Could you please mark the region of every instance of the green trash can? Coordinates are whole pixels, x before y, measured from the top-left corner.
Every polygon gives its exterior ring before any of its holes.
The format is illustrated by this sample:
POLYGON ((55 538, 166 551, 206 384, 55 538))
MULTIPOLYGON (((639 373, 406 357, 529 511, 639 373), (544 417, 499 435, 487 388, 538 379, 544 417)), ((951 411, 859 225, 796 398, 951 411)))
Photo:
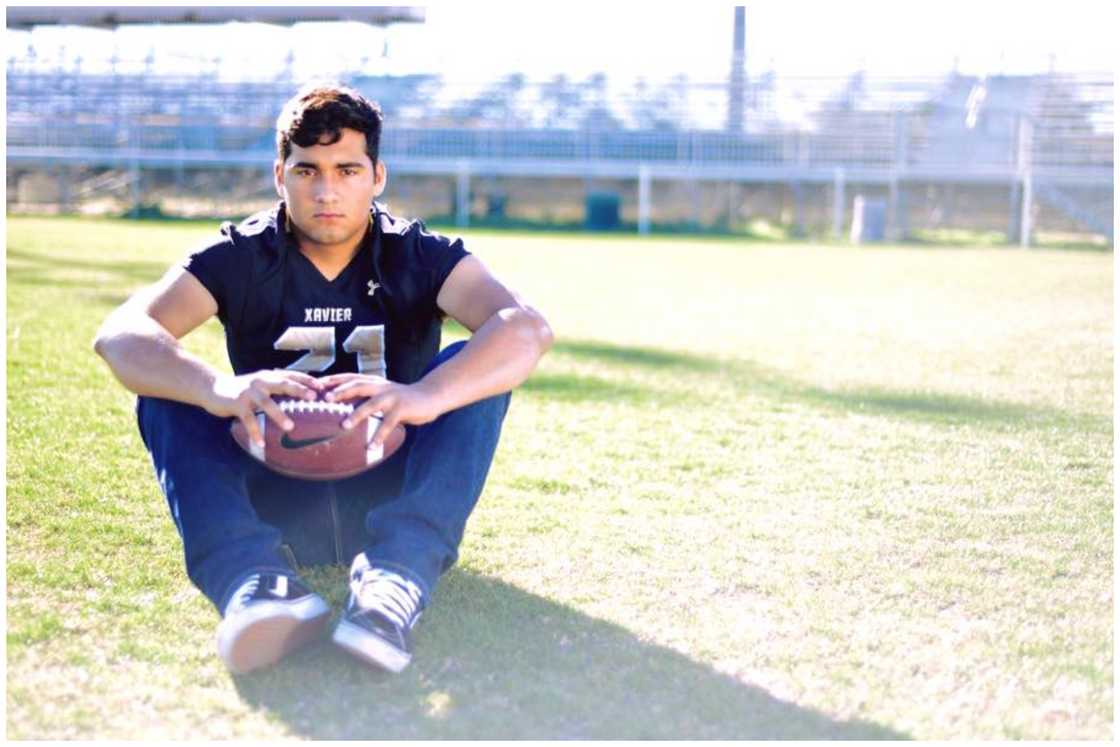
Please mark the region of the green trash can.
POLYGON ((612 192, 597 191, 588 193, 586 200, 586 210, 585 227, 589 230, 610 230, 618 228, 620 224, 620 212, 621 198, 619 194, 612 192))

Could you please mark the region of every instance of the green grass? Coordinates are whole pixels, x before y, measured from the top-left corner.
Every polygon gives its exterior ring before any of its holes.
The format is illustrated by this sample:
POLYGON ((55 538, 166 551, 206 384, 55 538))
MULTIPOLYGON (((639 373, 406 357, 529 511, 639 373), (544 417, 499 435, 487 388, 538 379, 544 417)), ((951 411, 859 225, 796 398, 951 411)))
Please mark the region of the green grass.
MULTIPOLYGON (((132 401, 90 350, 92 332, 112 307, 210 233, 213 225, 9 218, 7 244, 7 734, 13 738, 436 738, 477 737, 1108 739, 1113 735, 1113 292, 1111 255, 1007 249, 848 248, 680 238, 651 240, 481 232, 467 235, 469 247, 549 316, 557 345, 514 398, 488 485, 466 532, 459 565, 445 576, 418 631, 415 663, 398 677, 369 670, 323 642, 256 676, 231 677, 213 651, 216 614, 184 576, 179 542, 133 424, 132 401)), ((225 366, 220 326, 212 322, 186 340, 191 349, 225 366)), ((343 570, 320 567, 308 578, 337 608, 345 596, 343 570)))

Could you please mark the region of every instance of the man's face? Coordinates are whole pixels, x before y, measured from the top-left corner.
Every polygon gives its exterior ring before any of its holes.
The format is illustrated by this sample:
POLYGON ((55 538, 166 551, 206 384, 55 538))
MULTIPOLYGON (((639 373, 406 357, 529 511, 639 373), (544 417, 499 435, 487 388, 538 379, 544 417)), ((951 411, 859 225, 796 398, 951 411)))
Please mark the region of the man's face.
POLYGON ((304 148, 293 143, 290 155, 284 162, 275 162, 275 177, 277 191, 286 204, 288 213, 302 245, 309 243, 329 248, 360 238, 368 225, 370 204, 384 189, 386 177, 384 166, 380 163, 375 167, 365 150, 365 138, 361 132, 344 128, 338 141, 329 145, 318 144, 304 148))

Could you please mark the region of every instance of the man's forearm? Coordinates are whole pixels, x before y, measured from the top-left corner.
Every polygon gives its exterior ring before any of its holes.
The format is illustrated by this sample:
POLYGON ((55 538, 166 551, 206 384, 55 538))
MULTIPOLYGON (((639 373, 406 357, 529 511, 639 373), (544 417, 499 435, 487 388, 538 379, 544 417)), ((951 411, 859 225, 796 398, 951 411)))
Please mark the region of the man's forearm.
POLYGON ((552 345, 552 333, 546 321, 534 310, 522 308, 511 308, 500 311, 477 329, 466 345, 459 353, 424 377, 417 385, 438 400, 441 412, 446 412, 488 397, 511 390, 523 382, 535 368, 540 358, 552 345))
POLYGON ((175 400, 206 407, 218 372, 208 364, 183 349, 178 340, 153 319, 143 314, 125 314, 117 313, 105 321, 94 342, 94 349, 108 364, 113 373, 124 386, 136 394, 175 400))

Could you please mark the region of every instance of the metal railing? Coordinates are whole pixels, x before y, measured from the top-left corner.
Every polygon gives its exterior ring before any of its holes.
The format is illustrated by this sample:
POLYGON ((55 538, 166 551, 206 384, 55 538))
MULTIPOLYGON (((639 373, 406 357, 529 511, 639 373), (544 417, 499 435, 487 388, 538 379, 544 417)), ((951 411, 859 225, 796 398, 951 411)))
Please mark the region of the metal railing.
MULTIPOLYGON (((656 87, 639 83, 620 88, 604 78, 529 82, 511 77, 474 86, 451 86, 432 76, 352 77, 351 83, 381 103, 386 119, 381 154, 395 173, 454 175, 462 193, 472 176, 603 177, 637 180, 647 192, 650 179, 671 179, 829 183, 842 195, 845 183, 889 184, 893 194, 901 182, 1018 184, 1030 203, 1034 184, 1042 197, 1071 186, 1112 190, 1114 165, 1112 75, 1049 75, 979 79, 952 74, 935 79, 879 80, 862 77, 783 79, 765 75, 744 85, 742 122, 725 122, 730 92, 727 82, 691 83, 682 77, 656 87)), ((60 163, 130 168, 268 167, 274 157, 274 121, 281 105, 297 86, 290 80, 231 83, 205 76, 174 77, 27 72, 8 66, 8 166, 60 163)), ((1069 216, 1083 212, 1071 199, 1050 201, 1069 216)), ((1111 225, 1111 218, 1098 210, 1094 222, 1111 225)))
MULTIPOLYGON (((363 78, 357 84, 381 102, 386 113, 384 155, 416 159, 494 159, 518 161, 621 161, 702 166, 714 164, 751 164, 763 166, 883 168, 952 167, 978 171, 1016 168, 1023 154, 1019 139, 1022 121, 1030 121, 1034 134, 1029 156, 1037 168, 1110 170, 1113 165, 1111 77, 1041 76, 982 82, 957 76, 907 81, 885 81, 817 78, 756 80, 747 86, 745 122, 738 132, 717 125, 727 100, 727 84, 677 82, 666 88, 637 87, 619 92, 600 84, 582 90, 568 83, 568 116, 558 118, 548 96, 561 97, 554 82, 454 89, 430 77, 417 76, 407 87, 400 79, 363 78), (977 120, 969 123, 971 92, 983 84, 996 91, 977 120), (783 102, 798 99, 801 113, 785 118, 783 102), (675 102, 665 100, 668 90, 679 94, 675 102)), ((292 82, 224 83, 201 76, 195 78, 24 73, 8 69, 8 146, 18 151, 149 151, 166 157, 168 150, 260 155, 272 150, 274 116, 293 88, 292 82)))
MULTIPOLYGON (((1020 167, 1019 121, 1014 121, 1002 131, 976 136, 958 133, 929 133, 920 122, 907 122, 892 133, 830 131, 819 133, 793 131, 762 134, 743 134, 697 131, 663 132, 422 128, 386 128, 381 151, 385 159, 443 160, 491 160, 517 162, 607 162, 644 163, 692 167, 746 165, 811 169, 841 167, 904 172, 924 169, 959 169, 961 174, 1012 171, 1020 167)), ((106 158, 127 154, 167 160, 193 152, 207 152, 217 158, 239 156, 230 160, 269 161, 273 156, 275 135, 272 126, 118 120, 114 122, 52 121, 50 126, 9 114, 7 143, 11 156, 33 151, 43 156, 65 157, 67 153, 100 154, 106 158)), ((1034 169, 1110 173, 1113 167, 1113 142, 1111 136, 1091 134, 1050 136, 1036 134, 1029 152, 1034 169)))

